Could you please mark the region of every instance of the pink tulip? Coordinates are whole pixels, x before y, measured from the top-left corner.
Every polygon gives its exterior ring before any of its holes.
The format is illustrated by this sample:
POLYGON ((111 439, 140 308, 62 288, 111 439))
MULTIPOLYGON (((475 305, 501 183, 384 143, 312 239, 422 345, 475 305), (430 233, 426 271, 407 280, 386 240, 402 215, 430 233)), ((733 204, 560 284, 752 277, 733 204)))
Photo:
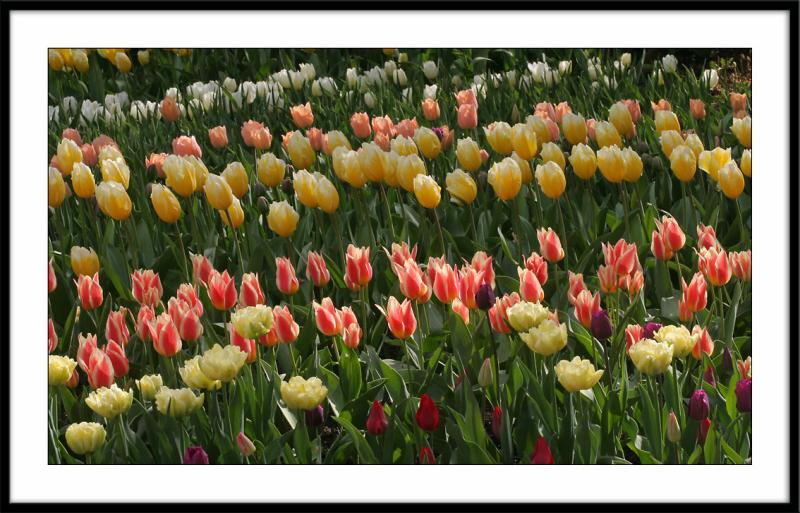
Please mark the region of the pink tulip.
POLYGON ((313 283, 315 287, 321 288, 327 285, 330 280, 330 274, 328 270, 324 259, 321 254, 319 254, 313 251, 309 251, 307 255, 306 277, 313 283))
POLYGON ((371 248, 367 247, 359 247, 349 244, 347 248, 346 257, 346 271, 344 279, 346 285, 352 291, 358 291, 369 283, 372 277, 372 268, 369 261, 371 248))
POLYGON ((115 377, 113 365, 109 356, 102 350, 94 348, 88 359, 87 368, 86 370, 90 386, 94 389, 105 387, 110 387, 114 382, 115 377))
POLYGON ((171 316, 166 311, 149 322, 150 337, 153 342, 153 346, 157 353, 163 356, 170 357, 175 355, 181 350, 182 342, 179 333, 171 316))
POLYGON ((299 334, 299 326, 294 320, 289 308, 285 306, 275 306, 273 309, 273 316, 274 322, 272 331, 274 331, 278 341, 281 343, 291 343, 295 341, 299 334))
POLYGON ((530 302, 541 302, 544 298, 544 292, 535 274, 528 269, 517 267, 520 284, 519 293, 523 300, 530 302))
POLYGON ((155 306, 161 299, 163 291, 159 275, 151 270, 135 270, 131 276, 132 286, 132 294, 136 300, 140 305, 155 306))
POLYGON ((558 262, 564 258, 565 254, 560 242, 558 235, 550 228, 545 229, 537 229, 537 236, 540 246, 540 254, 549 262, 554 263, 558 262))
POLYGON ((117 377, 122 377, 128 374, 129 366, 129 362, 125 352, 124 347, 112 340, 105 346, 104 351, 111 362, 114 376, 117 377))
POLYGON ((120 344, 124 347, 127 346, 130 334, 125 321, 127 315, 127 311, 124 307, 116 311, 109 312, 106 322, 105 331, 106 340, 110 341, 114 341, 120 344))
POLYGON ((196 341, 203 335, 204 329, 198 315, 189 303, 183 300, 173 297, 168 302, 168 312, 174 323, 178 331, 180 338, 188 342, 196 341))
POLYGON ((198 158, 202 158, 202 150, 196 140, 195 136, 188 136, 182 135, 172 140, 172 145, 173 153, 180 156, 194 156, 198 158))
POLYGON ((103 301, 103 291, 99 283, 99 276, 97 272, 91 277, 84 275, 80 275, 75 283, 77 288, 78 295, 80 299, 82 308, 85 310, 92 310, 99 307, 103 301))
POLYGON ((216 270, 212 269, 209 275, 207 283, 207 289, 209 297, 215 309, 223 311, 230 310, 235 304, 237 299, 235 285, 233 279, 226 270, 221 274, 216 270))
POLYGON ((245 273, 242 277, 242 283, 240 289, 238 301, 240 307, 250 306, 254 306, 258 304, 265 304, 265 296, 261 289, 258 279, 258 275, 255 273, 245 273))

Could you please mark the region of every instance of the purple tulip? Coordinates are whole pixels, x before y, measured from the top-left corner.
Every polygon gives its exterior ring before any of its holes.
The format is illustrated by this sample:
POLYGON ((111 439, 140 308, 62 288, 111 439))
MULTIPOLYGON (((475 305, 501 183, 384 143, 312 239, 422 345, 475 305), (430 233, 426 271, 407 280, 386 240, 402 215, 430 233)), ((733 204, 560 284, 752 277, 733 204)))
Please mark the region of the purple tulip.
POLYGON ((694 391, 690 399, 688 411, 690 418, 698 422, 708 417, 710 407, 708 395, 704 390, 699 389, 694 391))
POLYGON ((733 371, 733 358, 732 353, 730 349, 726 347, 723 352, 722 357, 722 363, 720 369, 720 373, 724 375, 730 375, 733 371))
POLYGON ((599 340, 606 340, 612 336, 613 332, 613 327, 609 317, 607 311, 601 309, 593 314, 591 324, 591 333, 599 340))
POLYGON ((321 425, 324 419, 324 410, 321 404, 315 408, 311 410, 305 410, 305 416, 306 424, 311 427, 315 427, 321 425))
POLYGON ((752 378, 745 378, 738 381, 736 385, 735 392, 737 400, 736 405, 738 411, 743 413, 752 411, 752 378))
POLYGON ((209 464, 208 456, 202 446, 197 445, 185 448, 183 459, 183 464, 202 464, 206 465, 209 464))
POLYGON ((661 329, 663 324, 659 323, 650 321, 646 323, 644 327, 643 337, 649 339, 653 339, 654 333, 661 329))
POLYGON ((713 370, 713 367, 709 364, 706 368, 706 369, 703 376, 704 381, 708 383, 713 387, 716 387, 716 382, 713 370))
POLYGON ((484 282, 477 290, 475 299, 477 305, 479 309, 486 311, 490 309, 495 303, 495 295, 490 285, 484 282))

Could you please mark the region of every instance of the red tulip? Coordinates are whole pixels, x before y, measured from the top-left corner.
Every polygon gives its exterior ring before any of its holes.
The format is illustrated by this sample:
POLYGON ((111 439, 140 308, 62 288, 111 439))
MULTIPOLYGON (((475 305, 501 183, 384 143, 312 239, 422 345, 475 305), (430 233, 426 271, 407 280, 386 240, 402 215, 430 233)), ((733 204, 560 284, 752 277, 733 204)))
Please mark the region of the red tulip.
POLYGON ((412 303, 407 299, 400 304, 394 296, 390 296, 385 310, 380 306, 377 307, 385 317, 391 333, 398 339, 402 340, 412 336, 416 328, 416 319, 412 307, 412 303))
POLYGON ((113 373, 115 377, 121 377, 127 375, 129 368, 129 362, 125 352, 124 347, 113 340, 110 340, 104 349, 104 351, 111 361, 113 369, 113 373))
POLYGON ((275 259, 276 265, 276 284, 280 292, 285 295, 294 295, 299 289, 299 282, 296 277, 294 268, 290 260, 285 257, 279 257, 275 259))
POLYGON ((48 319, 48 353, 52 353, 58 344, 58 340, 52 319, 48 319))
POLYGON ((564 258, 565 254, 560 242, 558 235, 550 228, 545 229, 537 229, 537 236, 540 246, 540 253, 547 261, 553 263, 558 262, 564 258))
POLYGON ((542 286, 547 282, 548 274, 547 262, 544 258, 534 251, 525 261, 525 267, 534 273, 542 286))
POLYGON ((508 318, 507 313, 508 308, 519 302, 521 299, 518 293, 514 292, 511 294, 506 294, 501 298, 497 298, 494 305, 488 310, 488 314, 491 327, 495 332, 506 334, 511 333, 511 329, 507 323, 508 318))
POLYGON ((602 243, 602 248, 605 259, 605 263, 607 267, 612 267, 618 275, 625 274, 629 274, 639 267, 641 267, 639 264, 636 243, 629 243, 621 238, 614 246, 606 243, 602 243))
POLYGON ((430 257, 427 268, 428 277, 433 286, 433 291, 439 301, 446 304, 451 303, 458 295, 458 286, 456 273, 454 269, 445 261, 444 256, 437 258, 430 257))
POLYGON ((202 302, 199 297, 197 291, 193 285, 187 283, 179 285, 176 295, 177 299, 184 301, 189 305, 198 317, 203 316, 204 308, 202 302))
POLYGON ((420 464, 435 464, 435 458, 433 453, 430 448, 426 446, 421 449, 419 457, 420 464))
POLYGON ((79 346, 77 352, 77 361, 78 365, 83 371, 88 373, 89 365, 89 360, 92 354, 97 347, 97 336, 93 334, 89 334, 85 336, 81 333, 78 337, 79 346))
POLYGON ((229 276, 227 269, 221 274, 217 271, 212 269, 207 280, 207 288, 210 299, 213 305, 217 310, 226 311, 231 309, 235 304, 237 299, 235 286, 233 278, 229 276))
POLYGON ((470 264, 475 271, 483 273, 483 283, 489 284, 493 289, 495 286, 495 274, 492 263, 493 261, 492 257, 487 255, 487 253, 483 251, 479 251, 474 254, 470 264))
POLYGON ((321 288, 328 284, 330 280, 330 274, 327 268, 324 258, 319 254, 313 251, 309 251, 307 256, 308 260, 306 268, 306 277, 317 287, 321 288))
POLYGON ((155 317, 154 310, 148 306, 141 306, 137 315, 136 327, 135 330, 138 337, 144 342, 150 340, 150 335, 149 324, 155 317))
POLYGON ((439 412, 437 407, 433 400, 426 394, 422 394, 416 414, 416 421, 418 426, 425 431, 433 431, 437 429, 439 425, 439 412))
POLYGON ((370 255, 370 247, 364 247, 358 248, 351 244, 347 246, 346 259, 346 271, 344 281, 348 288, 352 291, 358 291, 364 286, 368 284, 372 277, 372 268, 369 261, 370 255))
POLYGON ((534 451, 531 458, 531 464, 554 464, 554 460, 548 444, 544 437, 541 436, 537 439, 534 451))
POLYGON ((523 300, 530 302, 541 302, 544 298, 544 292, 535 273, 527 268, 524 269, 519 267, 517 268, 520 284, 519 293, 523 300))
POLYGON ((733 275, 742 281, 752 281, 751 256, 751 250, 736 252, 731 252, 729 256, 733 275))
POLYGON ((103 301, 103 291, 99 283, 99 276, 97 272, 91 277, 84 275, 80 275, 75 283, 77 288, 78 295, 80 299, 82 308, 85 310, 92 310, 100 306, 103 301))
POLYGON ((270 347, 275 347, 279 343, 281 343, 277 335, 277 331, 275 325, 273 325, 272 329, 266 334, 259 337, 258 339, 258 343, 263 346, 270 347))
POLYGON ((502 410, 500 406, 495 406, 492 416, 492 422, 491 426, 494 436, 499 439, 501 435, 502 425, 502 410))
POLYGON ((121 307, 120 310, 109 312, 106 322, 105 335, 107 341, 115 341, 123 346, 127 346, 130 334, 126 323, 127 309, 121 307))
POLYGON ((48 293, 53 292, 57 286, 57 282, 56 277, 53 266, 53 258, 51 258, 48 263, 48 293))
POLYGON ((702 273, 698 272, 693 277, 688 287, 683 279, 682 282, 682 299, 688 311, 694 313, 702 311, 706 307, 707 301, 707 283, 702 273))
POLYGON ((404 265, 392 264, 392 268, 398 278, 401 293, 407 298, 411 300, 417 300, 428 295, 428 285, 425 276, 417 263, 410 259, 405 261, 404 265))
POLYGON ((170 357, 175 355, 181 350, 182 342, 179 333, 170 315, 166 311, 149 322, 150 335, 154 348, 159 355, 170 357))
POLYGON ((132 281, 132 292, 134 297, 140 305, 155 306, 161 299, 163 291, 159 275, 151 270, 135 270, 131 277, 132 281))
POLYGON ((178 331, 180 338, 188 342, 196 341, 203 335, 204 329, 200 320, 196 312, 189 303, 180 299, 172 297, 168 302, 168 312, 174 323, 178 331))
POLYGON ((342 332, 344 344, 349 348, 355 350, 358 346, 362 335, 362 331, 360 327, 356 316, 350 307, 343 307, 341 313, 343 328, 343 332, 342 332))
POLYGON ((575 306, 577 298, 581 291, 587 290, 582 273, 572 273, 572 271, 568 271, 569 285, 567 296, 570 303, 575 306))
POLYGON ((366 428, 369 434, 376 436, 383 435, 388 427, 388 420, 385 414, 383 406, 379 401, 374 400, 371 407, 369 415, 366 422, 366 428))
POLYGON ((644 328, 640 325, 635 324, 631 325, 628 325, 625 330, 626 350, 627 352, 633 344, 643 339, 644 337, 644 328))
POLYGON ((89 357, 86 370, 90 386, 94 389, 105 387, 109 387, 114 381, 115 376, 112 361, 106 353, 99 349, 95 348, 89 357))
POLYGON ((254 306, 258 304, 265 304, 265 296, 261 289, 258 279, 258 275, 255 273, 245 273, 242 277, 242 283, 240 289, 238 301, 241 307, 250 306, 254 306))
POLYGON ((203 255, 198 255, 190 253, 190 258, 193 268, 194 279, 196 283, 198 282, 206 285, 210 274, 213 269, 210 261, 203 255))
POLYGON ((274 332, 277 339, 280 343, 290 343, 295 341, 299 334, 299 326, 293 319, 293 317, 288 307, 284 306, 276 306, 272 309, 274 322, 271 332, 274 332))
POLYGON ((239 348, 243 353, 247 354, 246 363, 252 363, 257 359, 256 343, 254 339, 246 339, 237 333, 232 324, 233 323, 228 323, 228 329, 230 336, 230 344, 239 348))
POLYGON ((705 442, 708 432, 711 427, 712 423, 710 419, 707 417, 700 422, 698 430, 698 439, 701 444, 705 442))
POLYGON ((596 292, 593 297, 589 290, 582 290, 577 296, 575 304, 575 315, 578 320, 585 328, 590 329, 593 315, 601 310, 600 297, 596 292))
POLYGON ((341 312, 336 309, 331 299, 328 297, 322 299, 321 304, 314 301, 312 304, 314 311, 315 320, 318 330, 326 336, 333 336, 341 334, 343 327, 341 312))

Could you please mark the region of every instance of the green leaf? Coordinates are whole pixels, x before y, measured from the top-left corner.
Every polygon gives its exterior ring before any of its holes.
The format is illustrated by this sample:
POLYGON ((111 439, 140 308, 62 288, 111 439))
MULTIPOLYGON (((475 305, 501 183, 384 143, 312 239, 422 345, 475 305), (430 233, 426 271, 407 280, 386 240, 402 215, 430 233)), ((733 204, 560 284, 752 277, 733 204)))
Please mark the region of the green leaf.
POLYGON ((350 421, 341 416, 337 416, 332 419, 343 427, 352 440, 356 448, 361 463, 372 464, 379 463, 373 451, 360 431, 353 426, 350 421))

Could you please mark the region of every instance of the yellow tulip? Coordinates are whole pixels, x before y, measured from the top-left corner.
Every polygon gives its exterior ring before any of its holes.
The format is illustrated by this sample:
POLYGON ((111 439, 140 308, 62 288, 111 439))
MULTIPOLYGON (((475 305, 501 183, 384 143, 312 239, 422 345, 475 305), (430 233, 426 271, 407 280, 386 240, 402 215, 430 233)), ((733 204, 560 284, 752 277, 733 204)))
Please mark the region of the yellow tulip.
POLYGON ((493 123, 493 124, 488 127, 484 127, 484 132, 486 136, 487 140, 494 151, 502 155, 509 155, 513 150, 512 139, 511 141, 512 130, 510 125, 503 121, 493 123))
POLYGON ((132 209, 132 202, 125 189, 122 185, 114 181, 106 181, 97 186, 96 193, 96 197, 98 205, 103 213, 112 218, 119 221, 123 221, 129 217, 132 209))
POLYGON ((188 197, 196 191, 196 179, 194 171, 191 165, 187 163, 184 159, 176 155, 170 155, 163 161, 162 169, 166 177, 166 185, 181 196, 188 197))
POLYGON ((52 167, 49 167, 48 172, 48 205, 53 208, 59 207, 64 201, 66 194, 66 185, 60 172, 56 169, 52 167))
POLYGON ((518 332, 526 332, 540 325, 547 318, 549 313, 547 309, 538 302, 520 301, 507 309, 506 313, 509 323, 514 330, 518 332))
POLYGON ((588 180, 595 174, 597 167, 597 159, 595 153, 592 148, 582 143, 578 143, 573 146, 569 160, 575 174, 583 180, 588 180))
POLYGON ((103 387, 95 390, 86 397, 85 402, 90 409, 107 420, 112 419, 129 410, 133 401, 133 394, 130 390, 126 391, 118 388, 116 384, 112 384, 109 388, 103 387))
POLYGON ((654 339, 658 342, 672 346, 673 350, 673 357, 680 358, 684 357, 690 354, 695 344, 695 340, 689 330, 684 326, 665 325, 653 334, 654 339))
POLYGON ((597 162, 601 172, 608 182, 617 183, 623 180, 625 173, 625 163, 623 153, 615 144, 609 147, 604 147, 597 151, 597 162))
POLYGON ((619 133, 629 139, 633 137, 635 130, 634 124, 630 112, 626 104, 622 102, 616 102, 609 110, 609 115, 608 120, 616 129, 619 133))
POLYGON ((64 61, 60 53, 53 49, 48 49, 48 63, 51 68, 55 71, 61 71, 64 67, 64 61))
POLYGON ((524 186, 528 184, 533 180, 533 175, 531 167, 530 162, 519 157, 516 152, 512 152, 510 158, 514 160, 520 168, 521 176, 521 182, 524 186))
POLYGON ((460 166, 465 170, 469 172, 473 172, 479 169, 482 163, 482 160, 480 154, 480 148, 477 143, 468 137, 457 141, 456 152, 456 156, 460 166))
POLYGON ((114 63, 118 70, 124 73, 129 73, 132 67, 132 63, 130 59, 126 53, 122 52, 118 52, 114 58, 114 63))
POLYGON ((696 134, 692 133, 687 136, 685 140, 685 144, 691 148, 695 156, 699 158, 700 155, 705 149, 702 142, 696 134))
MULTIPOLYGON (((190 415, 203 406, 204 400, 204 392, 197 396, 189 388, 177 389, 171 389, 163 385, 155 396, 156 409, 162 414, 174 417, 181 417, 190 415)), ((233 347, 238 350, 235 345, 227 347, 233 347)), ((216 344, 215 347, 220 347, 216 344)))
POLYGON ((271 230, 280 236, 285 237, 290 237, 295 230, 300 216, 286 200, 278 202, 274 202, 270 204, 267 219, 268 225, 271 230))
POLYGON ((741 157, 740 164, 740 168, 742 172, 745 176, 751 177, 751 150, 744 150, 741 157))
POLYGON ((387 154, 375 143, 370 142, 362 144, 357 153, 361 170, 368 179, 373 182, 379 182, 383 180, 385 172, 387 154))
POLYGON ((339 195, 337 190, 333 183, 326 177, 318 173, 314 174, 316 181, 316 198, 319 208, 324 212, 330 214, 336 211, 339 205, 339 195))
POLYGON ((418 149, 413 139, 405 137, 401 135, 392 139, 391 144, 391 151, 395 152, 400 156, 405 156, 419 153, 418 152, 418 149))
POLYGON ((86 199, 94 196, 96 187, 95 178, 91 169, 85 164, 81 162, 74 165, 71 177, 73 191, 78 197, 86 199))
MULTIPOLYGON (((223 177, 214 174, 210 174, 207 179, 204 189, 209 204, 216 210, 227 210, 233 202, 233 195, 232 190, 229 184, 223 177)), ((166 184, 169 185, 169 179, 166 184)))
POLYGON ((63 386, 69 381, 77 365, 77 362, 69 357, 53 355, 49 355, 48 368, 48 385, 53 386, 63 386))
POLYGON ((539 186, 547 197, 554 199, 559 198, 563 193, 566 187, 566 181, 563 170, 558 164, 552 161, 549 161, 537 166, 535 175, 539 186))
POLYGON ((723 149, 717 146, 714 150, 701 152, 697 159, 697 164, 699 168, 709 174, 716 182, 719 169, 731 160, 731 148, 723 149))
POLYGON ((523 123, 517 123, 512 129, 511 139, 514 152, 522 159, 527 161, 533 159, 536 155, 538 151, 537 137, 535 132, 531 126, 523 123))
POLYGON ((362 188, 367 183, 367 177, 363 172, 361 168, 358 153, 352 150, 349 150, 341 156, 341 164, 343 168, 343 180, 356 189, 362 188))
POLYGON ((622 150, 625 167, 624 180, 630 182, 637 182, 642 175, 643 171, 643 163, 641 158, 636 151, 628 147, 627 147, 622 150))
POLYGON ((742 119, 734 118, 731 130, 739 142, 744 148, 749 149, 751 148, 752 129, 750 116, 747 116, 742 119))
POLYGON ((664 373, 672 361, 673 353, 673 348, 669 345, 657 342, 651 339, 643 339, 630 346, 628 353, 631 360, 640 373, 651 376, 658 375, 664 373))
POLYGON ((293 185, 295 193, 300 203, 309 208, 315 208, 318 204, 316 195, 317 189, 317 181, 314 176, 314 175, 303 169, 293 174, 293 185))
POLYGON ((150 199, 157 216, 163 221, 167 223, 175 223, 181 217, 182 211, 181 206, 177 198, 171 190, 163 185, 159 184, 154 184, 151 189, 151 194, 150 199))
POLYGON ((331 157, 332 157, 332 164, 335 174, 339 180, 346 182, 346 171, 344 163, 344 158, 350 150, 344 147, 340 146, 333 150, 331 157))
POLYGON ((679 120, 674 112, 667 110, 660 110, 655 112, 655 127, 657 132, 660 133, 666 130, 673 130, 680 133, 681 130, 679 120))
POLYGON ((150 63, 150 54, 149 50, 139 50, 137 53, 137 59, 140 65, 144 66, 150 63))
POLYGON ((571 360, 561 360, 556 364, 554 369, 559 382, 567 392, 572 393, 593 388, 599 381, 604 374, 603 370, 596 370, 590 360, 581 359, 578 355, 571 360))
POLYGON ((744 178, 743 174, 737 165, 735 161, 731 160, 720 168, 718 175, 718 183, 724 195, 730 199, 737 199, 744 189, 744 178))
POLYGON ((511 158, 505 158, 500 162, 493 165, 489 171, 488 176, 488 181, 498 198, 504 201, 515 198, 521 189, 521 171, 517 163, 511 158))
POLYGON ((219 213, 223 222, 227 226, 231 226, 235 229, 237 229, 244 223, 244 212, 241 206, 240 200, 234 196, 230 205, 226 210, 219 210, 219 213))
POLYGON ((451 200, 457 203, 469 205, 475 200, 477 193, 477 185, 473 178, 467 173, 460 169, 456 169, 446 175, 446 188, 451 197, 451 200))
POLYGON ((194 192, 199 192, 203 191, 209 172, 203 161, 192 155, 182 157, 188 170, 190 170, 194 177, 195 185, 194 192))
POLYGON ((199 362, 199 369, 211 380, 218 380, 224 383, 231 381, 235 378, 244 365, 248 355, 235 345, 228 345, 223 347, 216 343, 212 348, 204 352, 199 362))
POLYGON ((595 126, 595 138, 598 145, 602 148, 613 146, 621 147, 622 145, 621 137, 615 126, 609 122, 605 121, 598 121, 595 126))
POLYGON ((68 69, 72 69, 74 62, 73 53, 72 49, 68 48, 59 48, 55 50, 60 54, 63 61, 64 67, 68 69))
POLYGON ((143 400, 153 400, 157 392, 163 385, 163 380, 160 374, 155 374, 153 375, 145 375, 135 381, 136 385, 139 390, 143 400))
POLYGON ((541 156, 544 162, 554 162, 563 170, 565 169, 566 165, 564 154, 556 143, 548 142, 542 145, 541 156))
POLYGON ((113 145, 109 144, 103 146, 97 156, 97 162, 102 162, 105 160, 113 160, 120 159, 124 160, 123 156, 119 149, 113 145))
POLYGON ((258 305, 240 308, 231 316, 231 322, 236 332, 245 339, 254 339, 267 334, 273 326, 274 319, 272 310, 267 306, 259 303, 258 305))
POLYGON ((288 408, 300 410, 310 410, 314 409, 322 403, 327 396, 328 389, 323 385, 321 380, 316 377, 312 377, 307 380, 299 376, 294 376, 287 382, 281 382, 280 393, 282 399, 288 408))
POLYGON ((73 50, 73 63, 76 70, 82 73, 88 72, 89 68, 88 54, 84 50, 80 49, 73 50))
POLYGON ((432 177, 424 174, 417 174, 413 180, 414 192, 418 202, 425 208, 434 209, 439 204, 441 197, 441 188, 432 177))
POLYGON ((294 166, 298 169, 307 169, 315 162, 316 155, 312 146, 308 138, 302 135, 299 131, 295 131, 289 139, 287 146, 287 153, 294 166))
POLYGON ((441 143, 438 136, 430 129, 426 127, 420 127, 415 131, 414 140, 418 148, 424 157, 431 160, 437 157, 441 151, 441 143))
POLYGON ((130 179, 130 170, 124 159, 118 158, 114 160, 109 159, 101 161, 101 172, 103 181, 114 181, 121 184, 127 191, 130 179))
MULTIPOLYGON (((326 153, 331 154, 338 147, 343 147, 348 150, 352 150, 352 146, 347 138, 342 132, 337 130, 326 132, 325 137, 325 144, 327 148, 326 153)), ((299 166, 302 167, 307 167, 305 166, 299 166)))
POLYGON ((667 158, 670 158, 673 150, 677 147, 685 144, 684 140, 678 131, 670 130, 666 130, 660 133, 660 143, 662 151, 667 158))
POLYGON ((265 153, 257 160, 257 173, 259 181, 267 187, 276 187, 281 184, 284 178, 286 166, 285 162, 277 157, 272 153, 265 153))
POLYGON ((581 144, 586 142, 588 133, 585 120, 581 115, 568 112, 562 116, 562 131, 566 139, 573 145, 581 144))
MULTIPOLYGON (((183 382, 189 387, 194 389, 211 390, 217 390, 221 388, 222 384, 220 380, 211 380, 200 370, 199 363, 202 356, 198 355, 184 362, 183 367, 179 368, 179 373, 183 382)), ((157 392, 160 386, 156 388, 157 392)))
POLYGON ((674 175, 682 182, 688 182, 692 180, 695 174, 697 165, 696 158, 692 150, 686 145, 680 145, 672 150, 670 157, 670 167, 674 175))
POLYGON ((414 189, 414 180, 417 175, 424 175, 427 173, 423 160, 416 154, 411 154, 398 157, 397 162, 397 170, 396 174, 399 185, 405 190, 412 193, 414 189))
POLYGON ((83 156, 80 148, 73 140, 64 138, 59 144, 57 148, 56 157, 59 164, 59 168, 64 175, 70 175, 72 172, 74 164, 82 162, 83 156))
POLYGON ((532 351, 543 356, 549 356, 557 352, 565 347, 567 342, 567 334, 566 325, 557 323, 550 319, 545 319, 539 323, 538 327, 533 327, 529 331, 520 333, 520 337, 532 351))
POLYGON ((228 183, 234 195, 238 198, 242 198, 247 192, 249 188, 249 182, 247 172, 244 167, 240 162, 236 161, 228 164, 221 174, 221 175, 228 183))
POLYGON ((551 141, 550 132, 546 121, 538 116, 531 115, 526 118, 526 124, 530 126, 536 134, 538 146, 551 141))
POLYGON ((73 246, 70 251, 70 261, 71 267, 74 273, 79 276, 82 275, 92 276, 99 271, 100 265, 98 256, 92 248, 86 248, 78 246, 73 246))
POLYGON ((101 424, 93 422, 82 422, 80 423, 74 423, 69 425, 65 433, 65 437, 68 447, 75 453, 79 455, 89 454, 95 451, 105 442, 106 436, 105 428, 101 424))

